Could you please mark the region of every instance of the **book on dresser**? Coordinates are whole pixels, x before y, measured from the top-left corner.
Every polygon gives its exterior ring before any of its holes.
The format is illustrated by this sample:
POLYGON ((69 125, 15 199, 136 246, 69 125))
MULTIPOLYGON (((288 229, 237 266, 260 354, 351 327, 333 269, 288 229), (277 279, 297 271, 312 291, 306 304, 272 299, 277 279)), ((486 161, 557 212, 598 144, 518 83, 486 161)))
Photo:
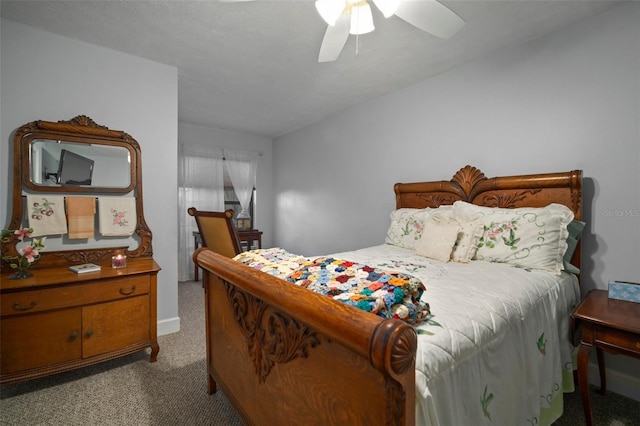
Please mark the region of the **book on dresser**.
POLYGON ((69 266, 69 270, 70 270, 78 274, 93 272, 96 272, 101 270, 101 266, 91 263, 87 263, 85 264, 75 265, 69 266))

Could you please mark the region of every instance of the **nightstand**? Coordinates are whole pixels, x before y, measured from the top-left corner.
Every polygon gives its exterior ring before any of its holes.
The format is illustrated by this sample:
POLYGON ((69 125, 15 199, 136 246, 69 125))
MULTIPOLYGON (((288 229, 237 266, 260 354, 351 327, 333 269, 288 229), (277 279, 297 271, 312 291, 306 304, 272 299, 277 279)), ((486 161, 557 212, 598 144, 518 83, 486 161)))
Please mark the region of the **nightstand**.
POLYGON ((595 346, 600 376, 600 394, 604 394, 606 390, 606 376, 603 351, 640 358, 640 303, 631 302, 609 298, 607 290, 592 290, 572 314, 573 328, 574 334, 580 326, 581 330, 580 343, 578 353, 578 382, 585 415, 586 425, 591 426, 592 422, 590 399, 589 394, 588 365, 589 357, 593 348, 595 346))
POLYGON ((261 240, 262 232, 254 229, 255 230, 242 230, 238 231, 240 241, 242 245, 245 250, 261 249, 262 245, 261 240))

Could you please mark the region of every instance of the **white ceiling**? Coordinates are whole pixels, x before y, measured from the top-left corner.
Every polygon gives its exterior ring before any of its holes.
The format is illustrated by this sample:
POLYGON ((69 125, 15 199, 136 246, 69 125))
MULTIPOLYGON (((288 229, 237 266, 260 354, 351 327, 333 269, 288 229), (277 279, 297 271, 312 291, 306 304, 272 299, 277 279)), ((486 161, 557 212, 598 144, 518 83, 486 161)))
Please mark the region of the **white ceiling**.
POLYGON ((359 36, 357 56, 355 36, 351 36, 337 61, 319 64, 317 57, 326 26, 317 13, 312 0, 255 1, 231 3, 219 1, 150 1, 130 0, 108 1, 15 1, 1 0, 1 17, 54 33, 178 67, 179 122, 245 131, 275 138, 362 102, 397 90, 443 72, 472 59, 503 47, 520 43, 574 24, 619 3, 615 0, 599 1, 573 0, 441 1, 467 22, 466 26, 450 40, 439 39, 419 30, 396 17, 386 19, 373 7, 375 32, 359 36))

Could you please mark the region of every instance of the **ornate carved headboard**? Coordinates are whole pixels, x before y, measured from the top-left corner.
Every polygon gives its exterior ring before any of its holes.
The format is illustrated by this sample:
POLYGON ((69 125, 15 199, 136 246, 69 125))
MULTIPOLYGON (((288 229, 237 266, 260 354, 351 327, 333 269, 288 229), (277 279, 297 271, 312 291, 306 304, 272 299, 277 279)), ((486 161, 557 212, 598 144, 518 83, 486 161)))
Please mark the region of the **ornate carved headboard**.
MULTIPOLYGON (((564 204, 573 211, 575 219, 580 220, 582 216, 582 170, 576 170, 568 172, 512 176, 506 176, 487 178, 481 170, 468 165, 458 171, 450 181, 440 181, 409 183, 397 183, 394 187, 396 198, 396 208, 433 208, 443 205, 449 205, 459 200, 483 206, 492 207, 514 208, 521 207, 543 207, 552 203, 564 204)), ((578 246, 571 263, 580 268, 580 247, 578 246)))

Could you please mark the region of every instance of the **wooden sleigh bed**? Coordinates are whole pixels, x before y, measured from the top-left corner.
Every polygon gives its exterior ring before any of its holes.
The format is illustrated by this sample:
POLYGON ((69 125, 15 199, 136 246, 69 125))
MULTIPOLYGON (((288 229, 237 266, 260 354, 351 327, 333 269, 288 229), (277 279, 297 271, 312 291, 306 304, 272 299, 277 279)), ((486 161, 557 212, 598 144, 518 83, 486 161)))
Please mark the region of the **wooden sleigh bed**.
MULTIPOLYGON (((203 269, 206 300, 206 323, 208 390, 212 394, 220 387, 247 423, 259 425, 289 424, 294 425, 416 425, 416 355, 418 336, 414 327, 400 320, 381 318, 297 286, 201 247, 193 254, 194 261, 203 269)), ((507 208, 542 207, 555 203, 567 206, 578 221, 581 217, 581 171, 488 178, 478 169, 467 165, 458 171, 451 180, 402 184, 394 186, 397 209, 421 209, 450 205, 459 200, 482 206, 507 208)), ((579 268, 580 250, 578 246, 570 262, 579 268)), ((485 417, 474 424, 491 424, 484 405, 485 417)), ((431 424, 444 424, 445 420, 436 418, 431 424)))

